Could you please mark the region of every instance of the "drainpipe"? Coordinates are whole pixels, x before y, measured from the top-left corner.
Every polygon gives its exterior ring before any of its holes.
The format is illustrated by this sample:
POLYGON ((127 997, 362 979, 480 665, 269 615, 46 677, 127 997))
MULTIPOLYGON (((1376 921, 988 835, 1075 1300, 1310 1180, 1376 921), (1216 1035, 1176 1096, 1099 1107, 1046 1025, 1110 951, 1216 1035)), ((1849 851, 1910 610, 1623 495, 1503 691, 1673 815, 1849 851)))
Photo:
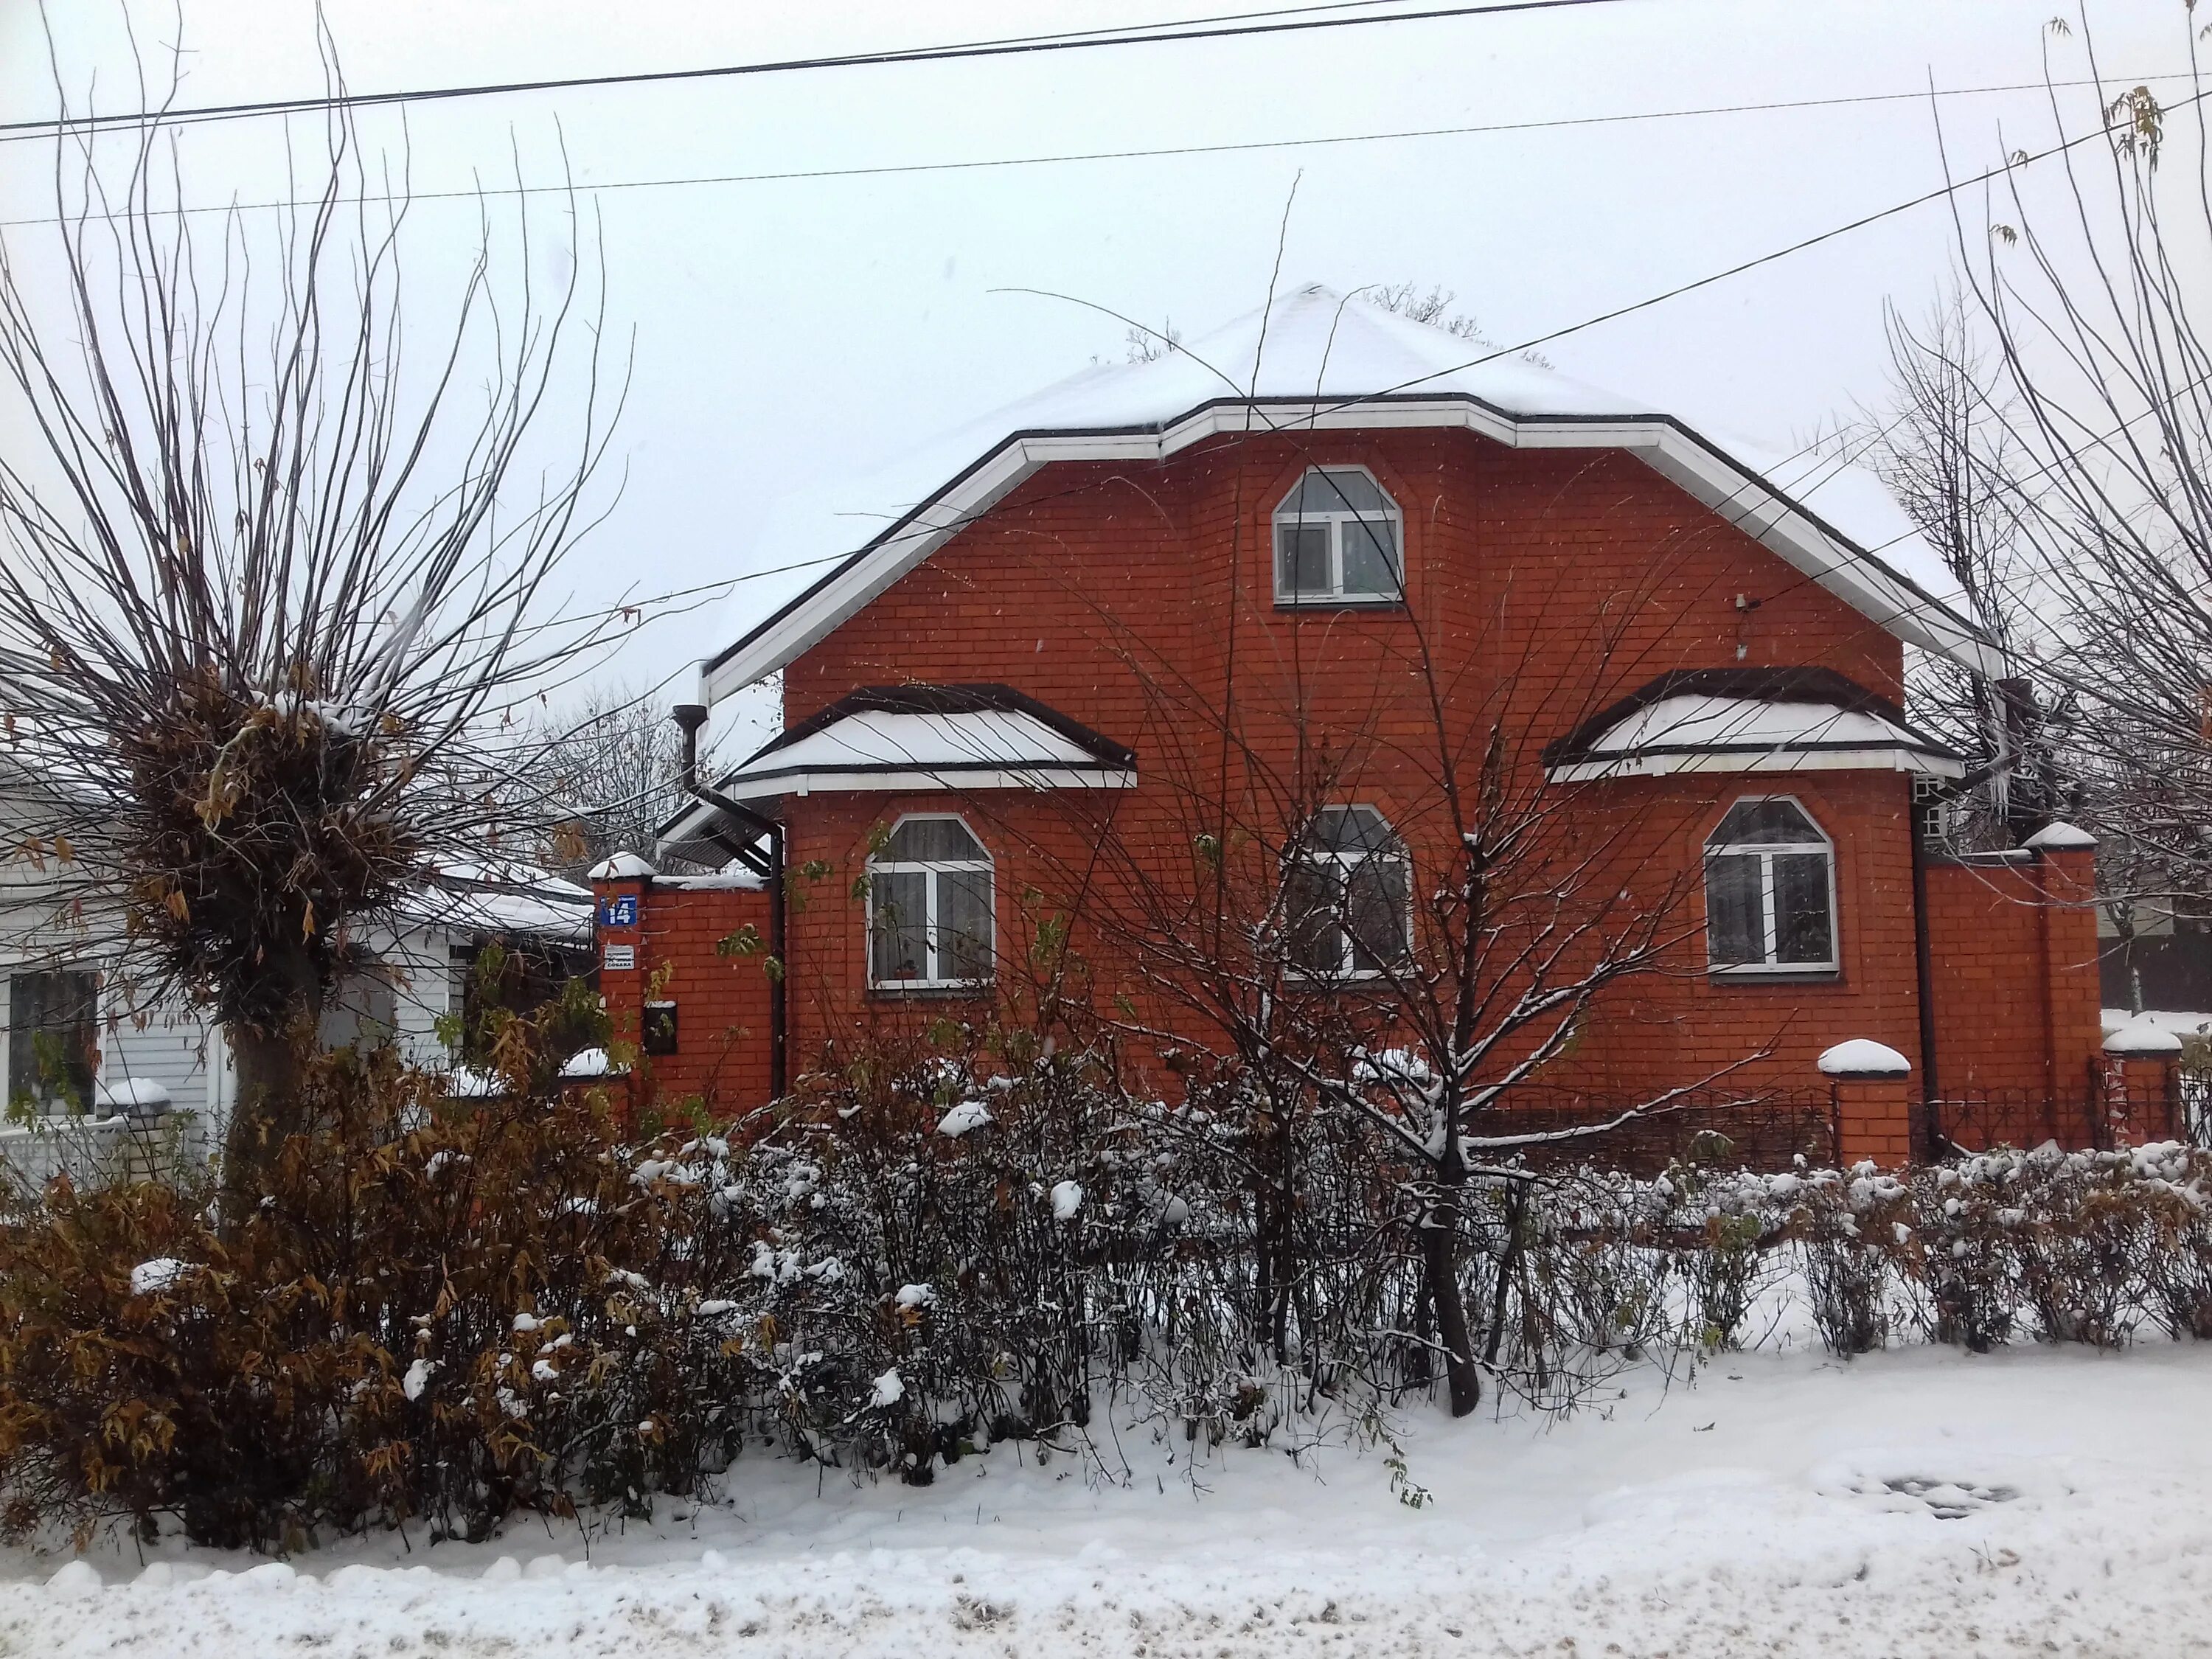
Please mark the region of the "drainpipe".
POLYGON ((788 965, 786 954, 785 834, 781 823, 743 805, 700 781, 697 763, 697 737, 709 711, 702 704, 678 704, 671 711, 683 734, 681 786, 686 793, 714 808, 741 830, 766 839, 768 850, 764 859, 748 844, 733 845, 720 837, 739 860, 764 878, 769 894, 769 951, 777 966, 769 985, 769 1087, 772 1100, 782 1097, 787 1088, 787 998, 788 965))
POLYGON ((1911 818, 1911 851, 1917 991, 1921 1060, 1920 1079, 1923 1099, 1923 1132, 1926 1140, 1925 1155, 1931 1163, 1941 1156, 1943 1132, 1940 1122, 1936 1020, 1933 998, 1932 951, 1928 892, 1928 820, 1943 796, 1932 789, 1924 805, 1917 777, 1908 783, 1911 818))

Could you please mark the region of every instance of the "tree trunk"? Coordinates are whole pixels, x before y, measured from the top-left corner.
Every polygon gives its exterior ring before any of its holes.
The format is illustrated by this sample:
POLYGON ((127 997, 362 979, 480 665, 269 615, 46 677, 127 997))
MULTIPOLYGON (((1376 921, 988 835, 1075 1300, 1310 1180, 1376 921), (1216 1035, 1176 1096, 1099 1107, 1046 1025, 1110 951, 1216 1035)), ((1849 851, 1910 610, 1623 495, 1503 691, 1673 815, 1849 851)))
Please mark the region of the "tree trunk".
POLYGON ((224 1027, 234 1065, 235 1089, 225 1137, 221 1183, 222 1232, 233 1237, 270 1189, 270 1167, 285 1137, 302 1127, 304 1060, 313 1041, 322 1000, 312 963, 304 951, 272 956, 266 970, 289 989, 289 1013, 264 1024, 234 1018, 224 1027))
POLYGON ((1474 1412, 1481 1399, 1480 1368, 1475 1360, 1459 1270, 1458 1194, 1451 1190, 1432 1194, 1419 1229, 1430 1303, 1434 1313, 1437 1340, 1445 1351, 1445 1371, 1451 1412, 1457 1418, 1474 1412))

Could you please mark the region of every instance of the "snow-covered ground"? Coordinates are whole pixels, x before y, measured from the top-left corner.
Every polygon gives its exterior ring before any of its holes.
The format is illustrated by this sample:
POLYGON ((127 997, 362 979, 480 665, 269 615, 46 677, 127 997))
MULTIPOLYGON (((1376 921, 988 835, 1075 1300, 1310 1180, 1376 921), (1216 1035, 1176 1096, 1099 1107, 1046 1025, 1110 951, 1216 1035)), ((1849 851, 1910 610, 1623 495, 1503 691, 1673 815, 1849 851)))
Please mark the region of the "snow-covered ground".
POLYGON ((1640 1374, 1608 1406, 1556 1425, 1411 1415, 1403 1438, 1410 1479, 1434 1496, 1418 1510, 1400 1501, 1383 1453, 1333 1450, 1302 1467, 1278 1450, 1216 1453, 1192 1483, 1161 1445, 1125 1443, 1130 1481, 1103 1486, 1066 1456, 1042 1464, 1008 1448, 953 1467, 927 1489, 826 1479, 766 1457, 732 1471, 731 1504, 592 1540, 527 1524, 483 1547, 349 1543, 285 1565, 164 1547, 143 1566, 131 1546, 105 1545, 82 1563, 21 1554, 0 1559, 0 1652, 10 1655, 392 1656, 955 1655, 1620 1655, 2189 1654, 2212 1645, 2212 1346, 2149 1343, 2121 1355, 2022 1348, 1979 1357, 1912 1347, 1839 1365, 1807 1350, 1722 1358, 1688 1387, 1640 1374))

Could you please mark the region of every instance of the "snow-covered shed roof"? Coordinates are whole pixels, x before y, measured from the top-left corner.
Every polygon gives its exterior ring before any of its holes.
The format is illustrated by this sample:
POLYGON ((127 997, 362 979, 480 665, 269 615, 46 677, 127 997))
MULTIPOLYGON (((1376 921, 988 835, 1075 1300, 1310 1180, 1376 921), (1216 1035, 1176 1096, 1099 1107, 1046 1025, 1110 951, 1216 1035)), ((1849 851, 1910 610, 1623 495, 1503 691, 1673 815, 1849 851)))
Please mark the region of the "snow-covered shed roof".
POLYGON ((467 935, 526 936, 556 943, 588 944, 592 936, 594 898, 590 890, 529 865, 514 861, 452 860, 432 868, 403 895, 397 908, 403 922, 467 935))
POLYGON ((757 623, 757 587, 732 617, 734 641, 703 666, 700 697, 711 704, 775 672, 843 622, 1038 469, 1055 460, 1160 459, 1222 432, 1461 426, 1516 447, 1626 448, 1898 637, 1977 668, 1987 666, 1987 642, 1968 617, 1955 580, 1878 479, 1821 450, 1784 451, 1718 432, 1510 354, 1486 359, 1464 339, 1312 284, 1147 363, 1095 368, 914 449, 866 483, 844 478, 770 510, 759 519, 759 551, 778 567, 835 566, 757 623))
POLYGON ((1831 670, 1693 670, 1662 676, 1546 749, 1548 775, 1559 783, 1694 772, 1790 772, 1832 769, 1888 769, 1954 778, 1965 775, 1966 763, 1956 751, 1906 723, 1901 711, 1831 670))
POLYGON ((742 801, 817 790, 908 790, 921 788, 1129 787, 1135 779, 1132 751, 1018 691, 999 684, 936 686, 868 687, 848 695, 769 742, 719 782, 720 792, 742 801))

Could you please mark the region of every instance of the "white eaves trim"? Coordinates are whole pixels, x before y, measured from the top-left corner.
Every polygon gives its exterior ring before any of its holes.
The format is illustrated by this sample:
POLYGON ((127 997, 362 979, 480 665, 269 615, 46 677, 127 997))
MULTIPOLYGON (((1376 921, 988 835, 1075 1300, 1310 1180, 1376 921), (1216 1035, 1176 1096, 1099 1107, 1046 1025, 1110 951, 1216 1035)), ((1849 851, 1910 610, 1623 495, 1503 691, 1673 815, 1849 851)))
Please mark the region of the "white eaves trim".
POLYGON ((1898 746, 1826 749, 1815 750, 1716 751, 1685 754, 1648 754, 1583 761, 1549 767, 1546 775, 1553 782, 1568 783, 1698 773, 1797 773, 1832 770, 1888 770, 1948 778, 1963 777, 1966 769, 1959 763, 1898 746))
POLYGON ((856 613, 1038 470, 1056 461, 1161 460, 1217 435, 1258 431, 1457 428, 1517 448, 1626 449, 1720 515, 1732 520, 1787 562, 1895 636, 1980 672, 2002 672, 1989 646, 1964 618, 1837 532, 1757 474, 1673 418, 1515 416, 1468 394, 1413 398, 1224 400, 1200 406, 1160 428, 1017 434, 701 672, 701 696, 711 705, 779 670, 856 613))
POLYGON ((791 796, 803 798, 815 791, 904 793, 927 791, 1122 789, 1135 787, 1136 774, 1133 768, 1106 766, 1000 767, 980 765, 970 768, 949 766, 924 769, 786 769, 732 779, 719 786, 720 793, 741 802, 791 796))

